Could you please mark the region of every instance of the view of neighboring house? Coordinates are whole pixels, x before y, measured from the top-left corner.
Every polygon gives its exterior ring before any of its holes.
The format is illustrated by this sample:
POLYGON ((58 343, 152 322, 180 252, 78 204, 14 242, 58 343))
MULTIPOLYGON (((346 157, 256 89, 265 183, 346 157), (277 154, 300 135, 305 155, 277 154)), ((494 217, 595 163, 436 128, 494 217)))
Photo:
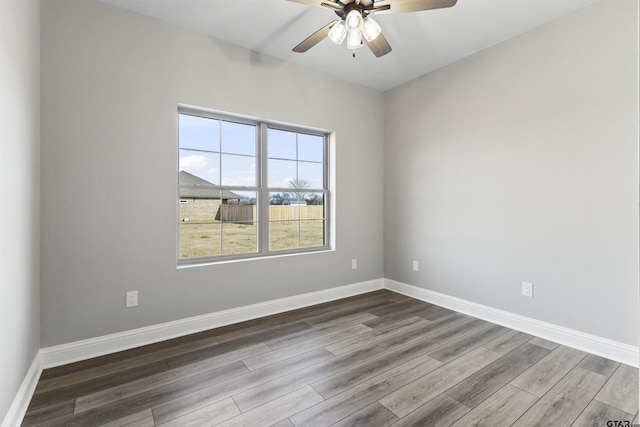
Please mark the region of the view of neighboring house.
POLYGON ((230 191, 220 189, 220 187, 212 183, 183 170, 179 174, 180 219, 181 222, 197 220, 208 220, 219 219, 219 208, 221 204, 229 204, 230 199, 234 201, 233 203, 238 204, 241 196, 230 191))

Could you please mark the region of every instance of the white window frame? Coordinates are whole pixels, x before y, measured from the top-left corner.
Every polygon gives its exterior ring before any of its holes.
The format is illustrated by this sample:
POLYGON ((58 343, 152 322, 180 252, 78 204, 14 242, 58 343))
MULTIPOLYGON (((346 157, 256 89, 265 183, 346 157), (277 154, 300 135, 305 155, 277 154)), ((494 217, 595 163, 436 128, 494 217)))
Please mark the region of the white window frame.
POLYGON ((334 212, 331 208, 332 189, 330 179, 331 167, 330 163, 331 155, 330 149, 332 133, 328 131, 295 125, 284 124, 272 121, 252 118, 193 107, 179 106, 176 114, 177 134, 177 147, 176 178, 179 173, 179 153, 181 148, 179 138, 179 116, 183 114, 206 118, 256 126, 256 185, 244 187, 219 185, 220 191, 247 191, 256 192, 256 203, 257 245, 256 252, 240 254, 211 256, 180 259, 180 221, 179 214, 180 199, 179 179, 176 183, 176 193, 175 197, 177 209, 176 220, 176 255, 178 267, 277 256, 318 252, 330 250, 332 246, 332 216, 334 212), (310 188, 300 191, 290 188, 268 187, 268 169, 267 136, 269 128, 286 131, 323 137, 324 152, 323 171, 324 182, 322 188, 310 188), (270 193, 285 193, 299 192, 310 193, 321 193, 324 197, 324 244, 320 246, 274 250, 269 249, 269 237, 270 223, 269 219, 270 193))

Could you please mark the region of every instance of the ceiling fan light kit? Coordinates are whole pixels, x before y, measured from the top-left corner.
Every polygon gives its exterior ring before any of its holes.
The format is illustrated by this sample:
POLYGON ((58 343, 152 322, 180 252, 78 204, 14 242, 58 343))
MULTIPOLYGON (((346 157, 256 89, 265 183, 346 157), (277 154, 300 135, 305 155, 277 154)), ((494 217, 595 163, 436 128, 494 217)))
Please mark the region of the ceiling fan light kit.
POLYGON ((458 0, 330 0, 288 0, 295 2, 328 8, 337 14, 341 19, 332 22, 314 33, 295 47, 292 51, 300 53, 305 52, 327 37, 336 44, 342 44, 345 38, 347 39, 347 49, 352 50, 361 48, 364 40, 376 57, 384 56, 393 50, 383 35, 380 25, 368 15, 375 13, 406 12, 450 7, 454 6, 458 0))
POLYGON ((347 30, 346 25, 343 20, 338 20, 333 27, 329 30, 328 36, 332 42, 339 45, 343 42, 347 34, 347 30))
POLYGON ((359 32, 362 27, 363 18, 360 10, 353 9, 348 12, 344 21, 346 22, 347 30, 350 32, 359 32))
POLYGON ((362 45, 362 39, 360 33, 361 32, 357 32, 353 31, 354 32, 349 32, 347 36, 347 49, 352 50, 359 49, 362 45))
POLYGON ((363 26, 361 31, 365 39, 370 42, 376 39, 381 33, 381 28, 379 24, 370 17, 367 17, 363 22, 363 26))

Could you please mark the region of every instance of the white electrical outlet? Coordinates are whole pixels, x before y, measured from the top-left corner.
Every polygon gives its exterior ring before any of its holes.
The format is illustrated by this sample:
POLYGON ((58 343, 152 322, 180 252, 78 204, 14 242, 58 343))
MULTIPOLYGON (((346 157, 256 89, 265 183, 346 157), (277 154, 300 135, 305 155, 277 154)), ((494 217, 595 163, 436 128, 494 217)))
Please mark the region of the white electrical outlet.
POLYGON ((352 259, 351 262, 351 267, 353 270, 357 269, 357 259, 352 259))
POLYGON ((533 296, 533 283, 527 282, 522 282, 522 295, 526 297, 532 298, 533 296))
POLYGON ((417 260, 413 260, 413 267, 412 265, 413 271, 419 271, 419 262, 417 260))
POLYGON ((138 291, 128 291, 126 294, 126 308, 131 307, 138 306, 138 291))

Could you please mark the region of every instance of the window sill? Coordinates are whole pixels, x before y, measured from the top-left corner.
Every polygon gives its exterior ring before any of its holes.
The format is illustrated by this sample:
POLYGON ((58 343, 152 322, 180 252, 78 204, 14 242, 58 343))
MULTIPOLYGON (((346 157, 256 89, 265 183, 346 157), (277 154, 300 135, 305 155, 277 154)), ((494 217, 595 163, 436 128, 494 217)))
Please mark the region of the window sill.
POLYGON ((191 260, 186 260, 178 261, 177 270, 195 267, 211 266, 244 262, 289 257, 311 255, 326 253, 335 252, 335 249, 326 247, 300 252, 290 252, 284 251, 280 253, 273 253, 266 255, 257 254, 250 256, 243 256, 240 258, 227 258, 223 259, 213 258, 203 258, 191 260))

